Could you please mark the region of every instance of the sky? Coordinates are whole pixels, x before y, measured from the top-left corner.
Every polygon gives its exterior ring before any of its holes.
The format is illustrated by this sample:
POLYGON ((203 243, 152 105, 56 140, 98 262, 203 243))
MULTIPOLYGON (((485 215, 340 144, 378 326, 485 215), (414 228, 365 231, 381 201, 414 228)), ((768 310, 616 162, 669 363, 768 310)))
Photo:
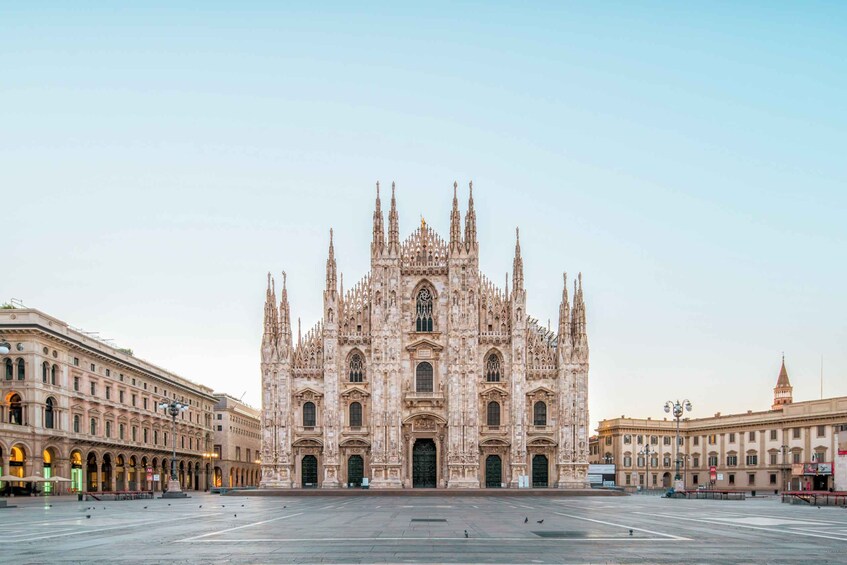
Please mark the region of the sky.
POLYGON ((511 270, 516 226, 520 226, 529 315, 556 325, 563 271, 583 273, 591 354, 590 421, 621 416, 662 418, 664 401, 690 398, 694 417, 769 409, 783 353, 797 400, 810 400, 824 396, 847 395, 846 317, 847 107, 847 5, 840 2, 712 2, 496 3, 291 3, 248 2, 0 3, 0 302, 12 298, 134 350, 136 356, 260 406, 259 355, 266 273, 286 271, 293 314, 309 329, 320 317, 329 229, 334 228, 336 258, 348 288, 368 271, 375 184, 396 182, 402 239, 424 218, 446 238, 454 180, 465 211, 469 180, 474 182, 482 271, 498 282, 511 270))

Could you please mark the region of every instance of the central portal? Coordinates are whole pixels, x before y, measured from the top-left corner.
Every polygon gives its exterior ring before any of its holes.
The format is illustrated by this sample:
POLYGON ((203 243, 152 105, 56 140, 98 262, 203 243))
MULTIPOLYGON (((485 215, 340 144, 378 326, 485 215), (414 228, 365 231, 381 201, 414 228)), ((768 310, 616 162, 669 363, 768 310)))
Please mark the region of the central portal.
POLYGON ((433 439, 416 439, 413 448, 413 488, 435 488, 437 480, 436 468, 437 462, 436 447, 433 439))

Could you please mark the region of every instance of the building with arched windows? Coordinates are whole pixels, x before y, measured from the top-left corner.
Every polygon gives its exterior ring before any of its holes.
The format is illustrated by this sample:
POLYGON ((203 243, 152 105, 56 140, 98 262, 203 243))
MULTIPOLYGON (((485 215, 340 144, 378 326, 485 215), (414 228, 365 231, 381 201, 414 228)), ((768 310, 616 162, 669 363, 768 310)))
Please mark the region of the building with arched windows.
POLYGON ((402 242, 393 184, 386 235, 378 184, 369 274, 346 291, 337 272, 332 230, 330 236, 322 319, 309 331, 293 340, 289 299, 284 276, 279 304, 273 279, 268 277, 261 350, 262 394, 262 486, 269 488, 326 487, 357 487, 367 479, 371 488, 587 487, 588 456, 588 349, 581 275, 574 284, 573 305, 569 299, 565 277, 557 333, 543 327, 527 314, 520 240, 515 245, 511 286, 499 287, 479 271, 479 251, 472 188, 462 226, 455 185, 448 239, 442 238, 424 221, 402 242))

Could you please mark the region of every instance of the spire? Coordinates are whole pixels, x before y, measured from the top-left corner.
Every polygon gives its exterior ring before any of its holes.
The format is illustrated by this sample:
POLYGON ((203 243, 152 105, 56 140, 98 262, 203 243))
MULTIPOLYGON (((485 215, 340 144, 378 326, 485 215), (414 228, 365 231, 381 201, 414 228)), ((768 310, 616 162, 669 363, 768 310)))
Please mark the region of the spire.
POLYGON ((473 201, 473 184, 471 180, 469 183, 469 193, 468 210, 465 219, 465 246, 468 251, 474 250, 478 247, 476 226, 476 218, 473 201))
POLYGON ((579 273, 576 281, 574 281, 574 302, 571 320, 571 325, 572 341, 577 353, 581 355, 587 355, 587 344, 586 317, 581 273, 579 273))
POLYGON ((335 290, 337 287, 337 280, 336 263, 334 254, 333 235, 333 230, 330 228, 330 237, 328 257, 326 265, 326 291, 335 290))
POLYGON ((508 300, 509 298, 509 274, 507 271, 505 274, 505 299, 508 300))
POLYGON ((571 313, 568 294, 567 283, 567 272, 563 273, 563 283, 562 300, 560 304, 559 319, 559 326, 558 330, 559 336, 558 343, 566 347, 572 345, 571 326, 571 313))
POLYGON ((774 389, 774 402, 772 406, 772 410, 781 410, 783 405, 793 403, 793 388, 790 383, 789 378, 785 364, 784 354, 783 353, 781 368, 779 373, 776 387, 774 389))
POLYGON ((276 299, 274 281, 269 271, 267 278, 266 300, 264 310, 264 324, 263 341, 273 342, 277 340, 279 328, 276 307, 276 299))
POLYGON ((389 254, 399 255, 400 250, 398 216, 396 207, 395 188, 395 183, 392 181, 391 207, 389 213, 388 244, 388 250, 389 254))
POLYGON ((515 291, 523 290, 523 263, 521 255, 519 236, 519 228, 516 228, 516 240, 515 253, 513 265, 513 283, 515 291))
POLYGON ((302 318, 298 317, 298 346, 302 346, 302 338, 301 323, 301 319, 302 318))
POLYGON ((458 183, 454 181, 454 193, 452 205, 450 231, 450 246, 451 252, 456 252, 460 251, 462 245, 461 236, 461 222, 457 196, 457 189, 458 183))
POLYGON ((291 332, 290 309, 287 292, 287 276, 285 271, 282 272, 283 281, 283 285, 281 293, 281 297, 279 307, 279 338, 286 348, 290 347, 292 337, 291 332))
POLYGON ((373 217, 373 231, 372 252, 372 256, 380 255, 384 251, 385 243, 385 239, 383 217, 381 209, 381 205, 379 188, 380 188, 378 180, 376 186, 376 200, 375 209, 373 217))

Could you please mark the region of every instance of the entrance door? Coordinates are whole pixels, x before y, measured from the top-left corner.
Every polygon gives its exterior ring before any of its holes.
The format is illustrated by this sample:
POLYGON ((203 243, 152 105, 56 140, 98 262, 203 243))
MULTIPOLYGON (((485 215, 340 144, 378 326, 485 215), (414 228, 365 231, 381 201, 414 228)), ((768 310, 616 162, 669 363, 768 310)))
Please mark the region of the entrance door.
POLYGON ((318 486, 318 466, 316 457, 312 455, 307 455, 302 458, 301 465, 302 488, 314 488, 318 486))
POLYGON ((437 462, 436 451, 434 440, 430 439, 419 439, 415 441, 413 448, 413 488, 436 488, 436 466, 437 462))
POLYGON ((532 461, 532 487, 548 487, 548 458, 544 455, 534 455, 532 461))
POLYGON ((348 459, 347 481, 349 486, 356 487, 360 487, 362 483, 364 469, 363 468, 363 458, 358 455, 351 455, 348 459))
POLYGON ((500 488, 502 481, 502 464, 500 456, 496 455, 489 455, 486 459, 486 467, 485 465, 486 473, 485 475, 486 479, 486 488, 500 488))

